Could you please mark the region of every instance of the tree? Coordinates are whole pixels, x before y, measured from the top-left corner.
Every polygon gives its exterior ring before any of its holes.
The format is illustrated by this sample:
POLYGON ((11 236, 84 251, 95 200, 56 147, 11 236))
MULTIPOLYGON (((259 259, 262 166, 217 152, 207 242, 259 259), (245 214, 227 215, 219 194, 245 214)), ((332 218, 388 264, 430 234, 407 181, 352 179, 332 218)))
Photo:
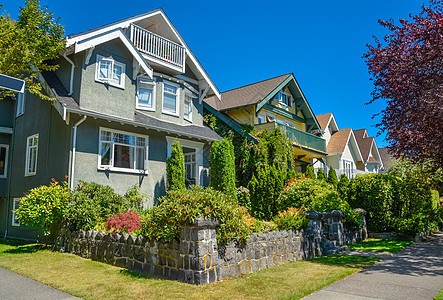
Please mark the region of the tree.
MULTIPOLYGON (((12 20, 8 14, 4 13, 0 16, 0 73, 18 78, 24 79, 26 83, 26 88, 30 93, 38 95, 42 99, 50 100, 51 98, 42 93, 42 85, 37 81, 38 74, 42 71, 55 71, 59 65, 50 65, 48 61, 56 58, 65 47, 64 32, 64 28, 59 22, 59 18, 55 19, 52 12, 47 12, 47 6, 40 7, 40 0, 26 0, 26 7, 21 7, 17 21, 12 20)), ((0 90, 0 100, 14 93, 10 91, 0 90)))
POLYGON ((349 179, 346 175, 347 174, 341 174, 340 176, 340 180, 338 183, 337 187, 337 191, 338 191, 340 196, 344 199, 347 199, 347 193, 348 187, 350 182, 349 179))
POLYGON ((331 184, 335 187, 339 186, 338 185, 338 180, 337 175, 334 168, 331 167, 329 170, 328 175, 327 182, 331 184))
POLYGON ((327 182, 325 181, 327 181, 327 178, 326 173, 322 170, 324 169, 318 169, 317 174, 317 179, 320 180, 327 182))
POLYGON ((236 191, 235 178, 236 175, 235 170, 235 164, 234 147, 231 141, 226 138, 219 142, 213 142, 210 153, 210 186, 217 190, 221 191, 229 195, 235 199, 237 199, 236 191))
POLYGON ((167 159, 166 164, 168 190, 186 190, 185 181, 185 172, 184 157, 182 149, 178 141, 174 141, 174 142, 171 148, 171 156, 167 159))
POLYGON ((316 179, 316 177, 313 167, 310 165, 308 165, 306 169, 306 171, 305 175, 308 177, 313 178, 311 179, 316 179))
POLYGON ((391 150, 396 157, 407 157, 422 161, 429 158, 435 160, 437 168, 443 166, 443 61, 443 6, 441 2, 436 0, 431 0, 429 6, 422 6, 422 11, 417 15, 410 15, 410 20, 400 19, 400 25, 395 25, 393 20, 384 21, 379 19, 379 24, 389 30, 390 34, 385 36, 382 42, 374 36, 375 45, 368 44, 369 51, 364 55, 374 86, 370 103, 383 98, 387 103, 386 108, 381 111, 382 119, 377 126, 382 132, 386 132, 386 139, 391 145, 391 150))

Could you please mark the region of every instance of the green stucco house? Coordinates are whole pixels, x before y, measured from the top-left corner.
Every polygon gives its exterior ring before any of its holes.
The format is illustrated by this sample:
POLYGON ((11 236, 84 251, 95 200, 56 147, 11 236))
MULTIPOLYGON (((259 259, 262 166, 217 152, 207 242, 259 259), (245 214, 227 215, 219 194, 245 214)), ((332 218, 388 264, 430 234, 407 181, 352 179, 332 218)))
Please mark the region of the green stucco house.
POLYGON ((54 102, 43 101, 30 93, 0 102, 0 235, 14 238, 34 238, 32 231, 20 225, 13 212, 19 205, 20 198, 29 190, 37 186, 49 184, 52 178, 59 181, 67 179, 70 187, 76 186, 79 180, 95 182, 113 187, 118 193, 122 193, 135 184, 151 199, 145 206, 152 206, 156 198, 163 196, 166 192, 166 161, 174 141, 178 140, 184 149, 187 184, 208 185, 209 150, 211 143, 222 138, 203 123, 203 100, 207 97, 221 98, 217 88, 162 9, 157 9, 149 12, 73 35, 67 37, 66 49, 54 63, 60 66, 56 72, 43 72, 39 78, 47 95, 56 98, 54 102))

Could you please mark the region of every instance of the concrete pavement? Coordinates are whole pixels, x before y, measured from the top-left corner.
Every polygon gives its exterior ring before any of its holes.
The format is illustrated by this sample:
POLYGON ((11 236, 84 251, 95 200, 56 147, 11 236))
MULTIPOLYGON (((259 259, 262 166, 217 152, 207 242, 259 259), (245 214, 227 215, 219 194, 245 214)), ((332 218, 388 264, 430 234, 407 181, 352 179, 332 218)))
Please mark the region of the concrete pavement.
POLYGON ((327 300, 341 299, 345 300, 350 299, 361 300, 376 299, 403 300, 414 299, 433 299, 443 287, 443 233, 438 233, 425 242, 421 242, 410 245, 392 256, 386 256, 384 260, 312 294, 304 298, 307 300, 327 300))
POLYGON ((73 296, 60 291, 48 286, 29 278, 20 275, 16 273, 0 267, 0 299, 4 300, 15 299, 49 300, 76 299, 80 299, 73 296))

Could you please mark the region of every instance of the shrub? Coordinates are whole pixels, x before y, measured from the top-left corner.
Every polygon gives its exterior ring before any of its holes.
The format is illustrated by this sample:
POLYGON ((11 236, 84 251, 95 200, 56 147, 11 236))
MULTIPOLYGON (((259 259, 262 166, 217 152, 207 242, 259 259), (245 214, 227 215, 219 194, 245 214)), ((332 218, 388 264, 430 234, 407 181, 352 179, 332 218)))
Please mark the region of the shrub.
POLYGON ((317 174, 317 179, 323 181, 325 181, 326 183, 327 179, 325 172, 324 173, 323 169, 318 169, 317 174))
POLYGON ((365 174, 361 175, 358 175, 350 181, 347 196, 349 204, 354 208, 364 208, 367 212, 367 221, 369 231, 378 232, 388 231, 392 229, 394 213, 393 212, 393 207, 396 201, 401 201, 397 190, 395 189, 396 183, 396 179, 388 175, 380 174, 365 174))
MULTIPOLYGON (((74 230, 78 229, 91 230, 95 228, 97 224, 105 223, 108 218, 118 213, 126 210, 136 204, 138 200, 135 200, 130 196, 126 198, 118 194, 110 187, 91 182, 91 183, 80 181, 77 187, 70 193, 69 202, 65 211, 65 216, 70 222, 74 230)), ((130 192, 132 188, 128 191, 130 195, 134 192, 130 192)))
POLYGON ((346 199, 347 199, 347 192, 349 185, 350 182, 346 174, 341 174, 340 177, 340 181, 338 182, 337 189, 341 198, 346 199))
POLYGON ((166 165, 167 180, 168 186, 168 190, 182 190, 186 189, 185 180, 185 172, 184 157, 182 147, 180 146, 178 141, 174 141, 171 148, 171 155, 167 158, 166 165))
POLYGON ((106 224, 106 229, 113 232, 117 232, 121 233, 122 232, 131 233, 135 231, 140 229, 140 218, 137 212, 127 210, 129 211, 126 213, 119 213, 107 219, 106 224))
POLYGON ((244 207, 249 211, 251 209, 250 194, 249 190, 246 188, 241 186, 236 189, 236 191, 237 199, 239 204, 244 207))
POLYGON ((336 173, 334 169, 334 168, 331 167, 329 170, 328 175, 327 182, 331 184, 336 188, 337 188, 338 184, 337 174, 336 173))
POLYGON ((136 184, 127 190, 124 196, 126 202, 128 206, 127 209, 136 210, 134 211, 139 211, 143 209, 143 205, 147 202, 148 198, 145 194, 141 193, 140 190, 139 186, 136 184))
POLYGON ((258 170, 257 177, 253 176, 248 186, 250 192, 251 202, 251 211, 253 216, 261 220, 271 220, 278 212, 278 205, 277 200, 284 186, 286 177, 286 171, 280 171, 274 166, 258 170))
POLYGON ((243 219, 251 231, 256 233, 261 232, 268 232, 274 230, 278 229, 277 228, 276 224, 272 221, 266 222, 268 221, 265 221, 259 220, 251 216, 246 208, 242 207, 241 210, 243 214, 243 219))
POLYGON ((250 230, 243 218, 243 214, 242 207, 231 197, 211 188, 205 188, 193 186, 188 190, 170 190, 167 195, 159 200, 160 204, 154 207, 142 217, 141 232, 145 235, 152 238, 162 238, 166 241, 179 238, 181 226, 193 221, 197 216, 201 216, 205 218, 217 218, 220 222, 220 226, 216 227, 218 241, 226 242, 232 239, 246 240, 250 234, 250 230))
POLYGON ((235 163, 234 148, 232 142, 225 138, 219 142, 215 141, 212 145, 210 155, 210 186, 215 189, 223 192, 231 196, 235 199, 237 199, 235 181, 235 163))
POLYGON ((342 210, 345 214, 345 221, 349 227, 356 227, 361 225, 361 219, 357 212, 344 200, 340 198, 338 194, 334 189, 332 185, 320 180, 301 177, 301 178, 291 181, 283 190, 278 200, 279 204, 279 210, 283 211, 293 207, 302 209, 322 212, 332 210, 342 210))
POLYGON ((289 230, 305 228, 308 224, 309 220, 307 219, 303 209, 301 208, 297 208, 293 207, 279 213, 277 217, 275 217, 274 221, 279 229, 282 230, 289 230))
POLYGON ((315 179, 317 178, 315 174, 314 169, 311 165, 308 165, 306 171, 305 176, 310 178, 315 179))
POLYGON ((53 179, 49 186, 41 186, 33 189, 21 199, 19 208, 15 212, 18 219, 22 225, 31 226, 35 229, 42 229, 45 237, 45 243, 47 242, 46 238, 51 232, 51 226, 59 222, 63 216, 63 211, 68 201, 69 189, 66 181, 61 184, 61 185, 53 179))

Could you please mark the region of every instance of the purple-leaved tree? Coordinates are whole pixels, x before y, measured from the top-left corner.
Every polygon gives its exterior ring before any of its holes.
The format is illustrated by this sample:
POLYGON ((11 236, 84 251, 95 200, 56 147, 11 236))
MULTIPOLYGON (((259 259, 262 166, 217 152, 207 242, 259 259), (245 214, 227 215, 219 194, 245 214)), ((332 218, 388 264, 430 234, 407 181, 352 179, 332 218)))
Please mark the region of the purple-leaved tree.
POLYGON ((389 143, 393 154, 398 157, 403 156, 420 161, 432 159, 437 167, 443 167, 443 8, 442 1, 431 0, 429 5, 424 5, 419 15, 409 15, 410 20, 400 19, 398 27, 392 19, 387 21, 379 20, 379 24, 391 31, 382 41, 374 37, 376 43, 367 45, 369 51, 364 55, 374 86, 370 103, 379 99, 386 99, 387 107, 381 112, 382 120, 377 126, 381 131, 386 132, 386 138, 389 143))

